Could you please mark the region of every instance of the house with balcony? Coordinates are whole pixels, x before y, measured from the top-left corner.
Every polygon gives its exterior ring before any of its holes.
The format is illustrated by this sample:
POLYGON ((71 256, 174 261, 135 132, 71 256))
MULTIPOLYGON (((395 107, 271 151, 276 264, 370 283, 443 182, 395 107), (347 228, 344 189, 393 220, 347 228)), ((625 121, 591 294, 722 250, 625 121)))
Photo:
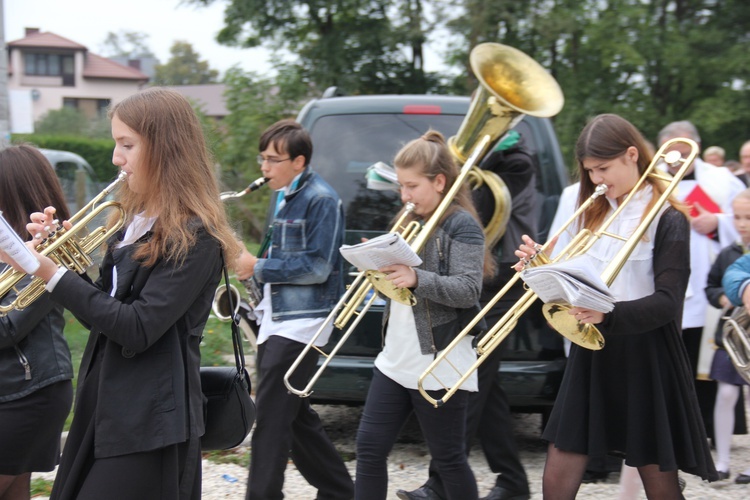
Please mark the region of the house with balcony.
POLYGON ((11 120, 11 132, 16 133, 33 133, 33 124, 49 111, 67 107, 78 109, 92 119, 103 114, 111 103, 116 103, 141 89, 148 81, 148 77, 136 67, 125 65, 90 52, 85 46, 53 33, 41 31, 37 28, 26 28, 25 38, 7 42, 8 60, 8 84, 11 120))

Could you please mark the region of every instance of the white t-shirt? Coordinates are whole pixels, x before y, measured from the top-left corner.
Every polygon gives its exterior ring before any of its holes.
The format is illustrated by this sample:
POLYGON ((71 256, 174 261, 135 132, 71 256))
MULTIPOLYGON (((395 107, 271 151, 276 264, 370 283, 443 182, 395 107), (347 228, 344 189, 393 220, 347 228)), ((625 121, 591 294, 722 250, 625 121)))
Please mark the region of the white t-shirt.
MULTIPOLYGON (((396 302, 392 300, 384 347, 375 360, 375 366, 385 375, 407 389, 418 390, 417 379, 435 359, 435 354, 421 354, 412 307, 396 302)), ((446 358, 456 369, 455 371, 448 363, 444 362, 437 366, 434 373, 445 386, 450 387, 460 378, 477 359, 472 343, 473 337, 467 335, 446 358)), ((478 384, 476 369, 460 389, 476 393, 478 384)), ((422 385, 425 390, 440 390, 445 388, 433 377, 427 377, 422 385)))

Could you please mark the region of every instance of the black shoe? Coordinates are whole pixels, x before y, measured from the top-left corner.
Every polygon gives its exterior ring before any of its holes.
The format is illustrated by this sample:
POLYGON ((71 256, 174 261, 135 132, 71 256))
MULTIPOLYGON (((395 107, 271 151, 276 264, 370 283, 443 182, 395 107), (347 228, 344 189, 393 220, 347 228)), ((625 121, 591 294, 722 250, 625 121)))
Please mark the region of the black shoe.
POLYGON ((724 480, 729 478, 730 476, 730 471, 719 471, 721 470, 717 471, 718 475, 718 480, 724 480))
POLYGON ((609 472, 603 471, 591 471, 587 470, 584 474, 582 479, 582 483, 586 483, 587 484, 592 483, 596 483, 600 481, 606 481, 609 475, 609 472))
POLYGON ((396 494, 399 499, 404 500, 444 500, 436 491, 426 485, 421 486, 421 487, 411 491, 398 490, 396 494))
POLYGON ((510 490, 498 485, 492 488, 492 489, 487 496, 480 499, 481 500, 530 500, 530 495, 529 491, 516 491, 510 490))
POLYGON ((737 484, 750 484, 750 475, 743 474, 739 474, 736 478, 734 482, 737 484))

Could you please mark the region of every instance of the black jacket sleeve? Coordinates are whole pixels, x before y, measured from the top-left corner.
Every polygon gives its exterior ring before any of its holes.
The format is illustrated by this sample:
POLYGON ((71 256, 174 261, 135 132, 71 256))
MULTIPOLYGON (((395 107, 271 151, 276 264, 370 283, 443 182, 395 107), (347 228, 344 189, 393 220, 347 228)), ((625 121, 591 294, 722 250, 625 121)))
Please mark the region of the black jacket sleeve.
POLYGON ((674 321, 679 325, 681 320, 684 300, 690 273, 689 247, 690 229, 688 221, 683 214, 670 207, 664 212, 658 223, 654 248, 654 283, 655 289, 653 294, 634 300, 617 302, 613 311, 605 315, 605 319, 599 326, 604 333, 614 335, 643 333, 654 330, 674 321))

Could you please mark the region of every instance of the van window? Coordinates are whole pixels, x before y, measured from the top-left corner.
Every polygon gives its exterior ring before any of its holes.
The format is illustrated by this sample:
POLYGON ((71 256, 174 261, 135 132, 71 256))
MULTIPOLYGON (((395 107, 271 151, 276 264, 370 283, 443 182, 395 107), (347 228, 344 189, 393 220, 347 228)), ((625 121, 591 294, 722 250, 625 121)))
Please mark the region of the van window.
POLYGON ((447 138, 455 134, 465 115, 418 115, 417 114, 384 114, 333 115, 321 117, 309 128, 314 147, 311 163, 314 170, 326 179, 341 197, 345 207, 348 228, 357 228, 361 233, 347 235, 347 243, 358 243, 361 236, 367 236, 368 231, 382 232, 388 230, 392 219, 402 206, 397 192, 371 190, 366 188, 365 173, 369 166, 379 161, 392 165, 393 158, 400 148, 409 141, 420 136, 431 128, 440 131, 447 138))

